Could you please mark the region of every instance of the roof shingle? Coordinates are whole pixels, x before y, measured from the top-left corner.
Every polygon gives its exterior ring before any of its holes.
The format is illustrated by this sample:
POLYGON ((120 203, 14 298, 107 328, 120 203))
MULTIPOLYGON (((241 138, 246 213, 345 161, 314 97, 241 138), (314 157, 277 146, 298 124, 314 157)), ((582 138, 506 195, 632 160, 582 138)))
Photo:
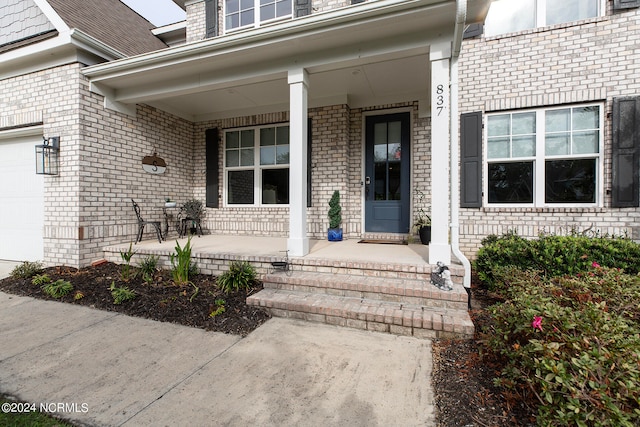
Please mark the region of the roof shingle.
POLYGON ((156 27, 119 0, 47 0, 48 2, 70 28, 78 29, 128 56, 140 54, 156 50, 167 48, 166 44, 152 34, 151 29, 156 27))

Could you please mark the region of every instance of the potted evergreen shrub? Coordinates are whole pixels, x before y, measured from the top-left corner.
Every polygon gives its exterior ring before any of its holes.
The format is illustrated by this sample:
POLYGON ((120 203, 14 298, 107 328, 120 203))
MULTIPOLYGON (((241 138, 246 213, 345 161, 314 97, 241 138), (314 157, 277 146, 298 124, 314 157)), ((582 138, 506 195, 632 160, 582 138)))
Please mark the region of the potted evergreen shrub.
POLYGON ((340 226, 342 219, 341 215, 340 196, 339 191, 335 190, 330 199, 329 204, 330 207, 328 213, 329 220, 328 239, 330 241, 342 241, 343 235, 343 231, 340 226))
POLYGON ((416 210, 416 215, 414 223, 413 222, 412 232, 419 232, 420 240, 423 245, 429 245, 431 238, 431 219, 422 206, 424 205, 424 200, 425 196, 420 190, 416 190, 416 204, 418 207, 416 210))

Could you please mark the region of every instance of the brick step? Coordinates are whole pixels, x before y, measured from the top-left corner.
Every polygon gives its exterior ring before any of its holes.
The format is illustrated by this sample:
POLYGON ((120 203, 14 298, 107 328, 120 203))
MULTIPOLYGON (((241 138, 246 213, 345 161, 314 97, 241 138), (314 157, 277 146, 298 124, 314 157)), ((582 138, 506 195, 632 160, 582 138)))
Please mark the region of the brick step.
POLYGON ((272 316, 293 318, 367 330, 424 338, 461 337, 473 337, 474 327, 467 310, 444 309, 394 302, 312 293, 274 289, 265 289, 247 298, 247 304, 265 308, 272 316))
POLYGON ((322 294, 399 303, 428 307, 465 310, 467 306, 468 296, 462 285, 454 284, 454 289, 450 291, 441 290, 431 284, 429 280, 390 278, 310 272, 301 271, 288 275, 281 273, 275 273, 264 276, 263 283, 265 289, 287 290, 291 291, 322 294))
MULTIPOLYGON (((388 278, 409 279, 423 280, 430 281, 430 275, 435 266, 424 264, 419 265, 413 264, 396 263, 375 261, 331 260, 314 258, 307 256, 302 258, 294 258, 290 259, 291 267, 293 272, 310 272, 340 274, 355 276, 388 278)), ((450 265, 449 269, 451 273, 451 280, 455 283, 462 285, 463 281, 464 271, 463 267, 458 265, 450 265)))

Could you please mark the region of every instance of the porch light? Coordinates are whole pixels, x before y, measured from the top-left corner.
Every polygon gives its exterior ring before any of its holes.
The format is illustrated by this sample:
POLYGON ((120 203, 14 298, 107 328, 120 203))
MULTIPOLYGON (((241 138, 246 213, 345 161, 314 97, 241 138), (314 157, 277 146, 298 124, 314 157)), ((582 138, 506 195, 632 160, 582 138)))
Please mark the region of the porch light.
POLYGON ((166 162, 161 158, 157 156, 157 153, 155 153, 151 156, 145 156, 142 161, 142 165, 144 170, 149 173, 154 174, 163 174, 166 170, 166 162))
POLYGON ((35 145, 36 163, 36 174, 47 175, 57 175, 59 171, 59 145, 60 137, 54 137, 44 138, 43 136, 43 145, 35 145))

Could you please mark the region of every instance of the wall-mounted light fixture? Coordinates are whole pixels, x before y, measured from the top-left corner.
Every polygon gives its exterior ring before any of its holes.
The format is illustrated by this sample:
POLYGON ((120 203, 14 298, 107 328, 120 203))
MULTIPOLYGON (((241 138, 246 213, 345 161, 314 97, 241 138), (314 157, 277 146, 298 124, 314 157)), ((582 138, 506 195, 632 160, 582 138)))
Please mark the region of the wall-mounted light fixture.
POLYGON ((154 153, 153 156, 145 156, 142 161, 142 165, 144 170, 149 173, 154 174, 163 174, 166 170, 167 166, 165 160, 157 156, 157 153, 154 153))
POLYGON ((35 145, 36 163, 36 174, 49 175, 57 175, 59 171, 59 147, 60 137, 54 137, 44 138, 43 136, 43 145, 35 145))

